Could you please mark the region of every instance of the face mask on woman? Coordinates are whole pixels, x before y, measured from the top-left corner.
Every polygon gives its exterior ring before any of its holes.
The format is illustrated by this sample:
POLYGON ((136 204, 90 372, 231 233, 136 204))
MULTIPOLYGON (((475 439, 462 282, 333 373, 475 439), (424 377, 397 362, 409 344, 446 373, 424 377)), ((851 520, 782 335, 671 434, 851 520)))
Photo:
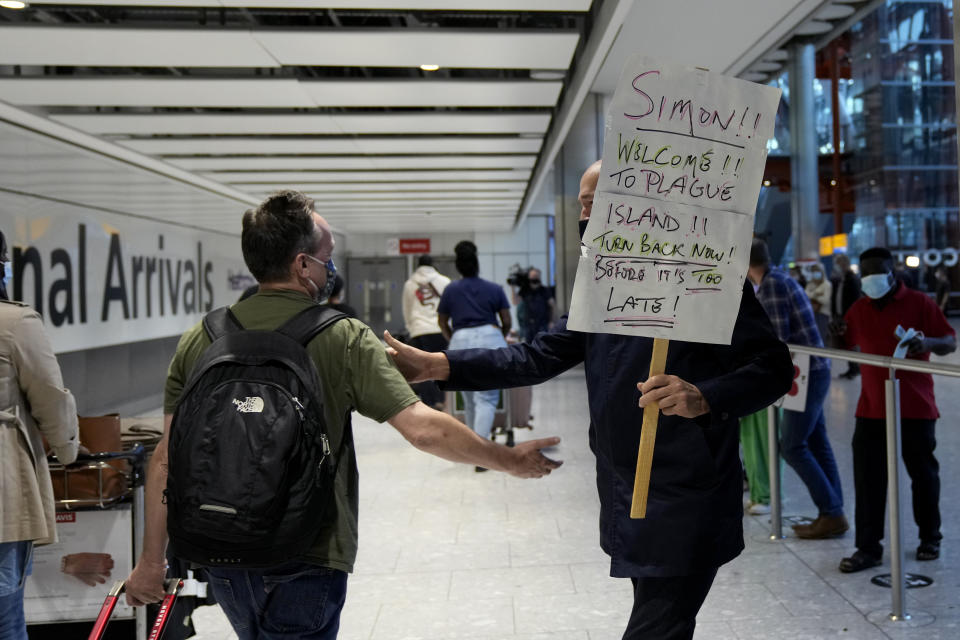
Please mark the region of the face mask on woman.
POLYGON ((863 293, 872 299, 880 299, 890 291, 893 285, 893 278, 891 274, 887 273, 876 274, 865 276, 861 279, 861 286, 863 293))

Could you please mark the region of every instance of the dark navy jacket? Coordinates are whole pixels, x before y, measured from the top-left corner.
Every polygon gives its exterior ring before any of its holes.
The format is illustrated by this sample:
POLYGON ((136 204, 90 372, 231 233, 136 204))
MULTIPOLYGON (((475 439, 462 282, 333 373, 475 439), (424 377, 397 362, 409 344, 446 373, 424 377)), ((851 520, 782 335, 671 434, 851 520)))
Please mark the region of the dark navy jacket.
POLYGON ((624 577, 687 575, 726 563, 742 552, 742 473, 739 455, 739 417, 769 406, 790 388, 794 369, 786 346, 778 338, 750 286, 745 286, 731 346, 670 341, 665 371, 696 385, 709 403, 712 412, 695 419, 661 415, 656 438, 646 519, 629 519, 629 515, 642 421, 637 382, 647 379, 653 341, 649 338, 567 331, 565 317, 552 332, 540 334, 532 343, 491 350, 478 349, 446 352, 451 368, 446 388, 474 390, 538 384, 584 361, 590 413, 590 447, 596 456, 597 483, 601 505, 600 538, 602 548, 611 556, 611 576, 624 577))

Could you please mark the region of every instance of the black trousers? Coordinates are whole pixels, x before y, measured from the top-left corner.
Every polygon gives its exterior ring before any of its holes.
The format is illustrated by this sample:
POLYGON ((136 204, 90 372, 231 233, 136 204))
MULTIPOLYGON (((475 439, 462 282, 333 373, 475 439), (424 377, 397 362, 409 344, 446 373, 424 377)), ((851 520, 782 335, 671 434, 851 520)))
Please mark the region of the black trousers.
MULTIPOLYGON (((437 405, 444 403, 444 395, 435 381, 427 381, 410 385, 424 404, 432 408, 437 408, 437 405)), ((442 351, 447 348, 448 343, 440 332, 433 334, 425 334, 414 337, 409 340, 409 344, 414 347, 432 353, 442 351)))
POLYGON ((694 633, 696 616, 702 605, 717 574, 717 567, 687 576, 631 578, 634 588, 634 603, 628 625, 621 640, 692 640, 694 633))
MULTIPOLYGON (((852 445, 853 450, 856 502, 855 517, 857 549, 878 557, 882 555, 887 491, 886 437, 884 420, 857 418, 852 445)), ((901 419, 901 454, 911 481, 913 512, 921 542, 938 542, 942 537, 940 532, 941 520, 939 505, 940 488, 939 465, 934 453, 936 445, 935 434, 935 420, 901 419)))

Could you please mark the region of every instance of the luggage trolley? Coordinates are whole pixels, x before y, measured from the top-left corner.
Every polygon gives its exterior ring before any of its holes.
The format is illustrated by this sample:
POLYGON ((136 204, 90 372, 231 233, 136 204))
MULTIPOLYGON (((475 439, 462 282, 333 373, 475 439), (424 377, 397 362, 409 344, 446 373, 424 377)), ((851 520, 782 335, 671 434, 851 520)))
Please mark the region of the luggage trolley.
MULTIPOLYGON (((105 574, 129 572, 141 550, 144 527, 144 489, 146 450, 140 443, 124 451, 79 455, 75 464, 63 465, 53 457, 48 460, 53 482, 58 489, 56 504, 59 543, 35 548, 33 575, 26 583, 25 606, 28 624, 82 622, 94 619, 101 608, 102 592, 98 587, 105 574), (90 569, 91 561, 102 561, 103 556, 109 557, 109 564, 98 570, 90 569), (97 577, 89 571, 101 572, 97 577)), ((138 607, 119 619, 135 619, 137 639, 147 638, 146 608, 138 607)), ((114 596, 108 617, 118 603, 114 596)))
MULTIPOLYGON (((157 640, 161 639, 178 593, 184 582, 178 578, 172 578, 165 581, 165 594, 154 622, 150 629, 150 634, 148 640, 157 640)), ((114 583, 103 604, 89 636, 87 640, 100 640, 103 636, 113 611, 124 589, 125 582, 121 580, 114 583)), ((141 607, 137 609, 138 614, 143 613, 145 608, 141 607)))

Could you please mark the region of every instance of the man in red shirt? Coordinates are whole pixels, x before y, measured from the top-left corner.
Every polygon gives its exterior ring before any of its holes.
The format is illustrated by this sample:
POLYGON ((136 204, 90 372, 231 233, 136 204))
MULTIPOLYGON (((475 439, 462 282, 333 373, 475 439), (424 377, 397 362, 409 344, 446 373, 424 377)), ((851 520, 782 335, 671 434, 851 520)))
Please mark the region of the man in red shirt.
MULTIPOLYGON (((862 352, 886 356, 892 355, 899 341, 895 332, 897 326, 923 332, 908 343, 907 357, 928 361, 931 352, 944 356, 956 349, 955 333, 934 301, 924 294, 910 289, 893 276, 894 259, 886 248, 870 248, 859 256, 863 296, 848 309, 840 329, 848 348, 859 347, 862 352)), ((865 364, 862 368, 862 388, 856 412, 856 423, 853 444, 856 509, 855 516, 857 552, 840 562, 840 572, 851 573, 879 565, 881 561, 887 486, 884 382, 889 375, 886 369, 865 364)), ((935 455, 935 424, 939 415, 935 401, 932 375, 898 370, 900 397, 902 456, 912 483, 914 518, 919 530, 920 545, 917 550, 917 560, 934 560, 940 556, 939 465, 935 455)))

